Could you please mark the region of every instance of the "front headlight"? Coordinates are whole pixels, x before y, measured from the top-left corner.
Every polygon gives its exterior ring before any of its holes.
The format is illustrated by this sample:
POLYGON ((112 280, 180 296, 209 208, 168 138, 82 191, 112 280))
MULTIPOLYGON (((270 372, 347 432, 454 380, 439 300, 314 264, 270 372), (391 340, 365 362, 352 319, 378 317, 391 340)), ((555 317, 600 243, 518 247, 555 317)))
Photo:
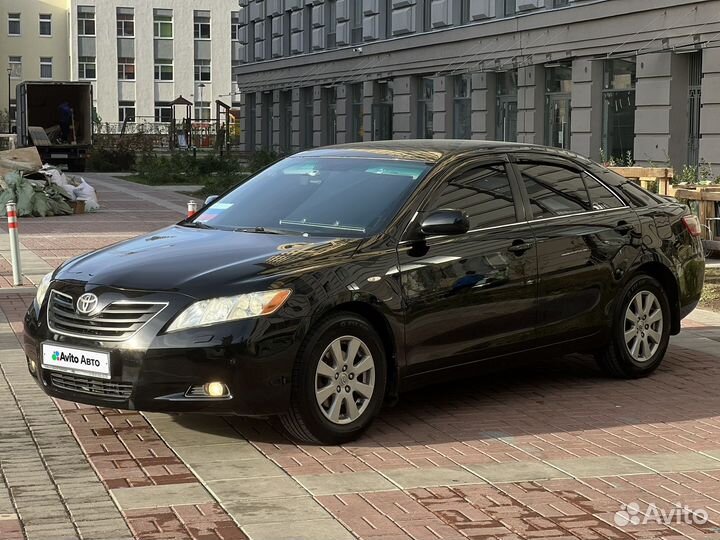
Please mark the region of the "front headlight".
POLYGON ((37 288, 36 294, 36 298, 37 306, 41 307, 47 294, 47 293, 52 282, 52 277, 53 273, 51 272, 44 276, 41 281, 37 288))
POLYGON ((206 326, 226 322, 267 315, 275 312, 286 302, 292 291, 288 289, 279 289, 270 291, 256 292, 229 297, 225 297, 199 301, 191 305, 178 315, 169 327, 167 332, 172 332, 192 328, 206 326))

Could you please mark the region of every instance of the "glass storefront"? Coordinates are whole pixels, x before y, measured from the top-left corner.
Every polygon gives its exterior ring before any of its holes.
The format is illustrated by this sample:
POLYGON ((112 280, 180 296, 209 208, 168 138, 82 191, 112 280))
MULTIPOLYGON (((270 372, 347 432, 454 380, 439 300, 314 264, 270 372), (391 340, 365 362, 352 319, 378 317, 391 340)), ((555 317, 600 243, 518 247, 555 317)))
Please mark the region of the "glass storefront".
POLYGON ((471 129, 471 74, 462 74, 453 77, 453 137, 456 139, 470 139, 472 134, 471 129))
POLYGON ((391 140, 393 133, 393 100, 394 94, 391 80, 390 81, 377 82, 375 88, 375 100, 373 104, 371 120, 372 132, 372 140, 391 140))
POLYGON ((324 105, 324 144, 329 145, 334 145, 337 141, 337 96, 336 87, 332 87, 323 89, 324 105))
POLYGON ((497 101, 496 130, 496 139, 502 141, 513 142, 517 142, 517 70, 497 73, 496 84, 497 101))
POLYGON ((603 151, 607 159, 626 164, 633 162, 635 127, 635 102, 636 64, 635 60, 613 59, 604 61, 603 112, 603 151))
POLYGON ((434 79, 427 77, 421 77, 418 79, 417 100, 417 138, 432 139, 434 135, 433 120, 434 79))
POLYGON ((545 88, 546 94, 545 107, 546 122, 545 144, 558 148, 569 149, 570 145, 572 74, 572 67, 570 63, 562 63, 554 65, 545 65, 545 88))
POLYGON ((354 142, 359 142, 364 140, 364 132, 363 117, 364 113, 363 100, 363 83, 357 83, 351 85, 349 89, 351 98, 350 128, 349 141, 354 142))

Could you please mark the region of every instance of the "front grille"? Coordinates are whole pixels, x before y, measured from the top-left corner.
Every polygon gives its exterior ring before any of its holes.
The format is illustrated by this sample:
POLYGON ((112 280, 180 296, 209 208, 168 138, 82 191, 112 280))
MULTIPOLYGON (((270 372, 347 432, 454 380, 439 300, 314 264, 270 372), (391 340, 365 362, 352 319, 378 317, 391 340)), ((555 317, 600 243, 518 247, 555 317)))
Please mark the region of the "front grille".
POLYGON ((48 325, 51 331, 63 335, 74 337, 103 341, 124 341, 133 336, 166 307, 166 303, 159 303, 137 302, 129 300, 116 301, 110 304, 97 314, 93 316, 80 315, 75 310, 74 299, 69 295, 53 290, 50 295, 48 306, 48 325))
POLYGON ((50 375, 50 384, 56 388, 73 392, 93 395, 101 397, 120 399, 127 399, 131 396, 132 384, 124 383, 117 383, 90 378, 76 375, 53 372, 50 375))

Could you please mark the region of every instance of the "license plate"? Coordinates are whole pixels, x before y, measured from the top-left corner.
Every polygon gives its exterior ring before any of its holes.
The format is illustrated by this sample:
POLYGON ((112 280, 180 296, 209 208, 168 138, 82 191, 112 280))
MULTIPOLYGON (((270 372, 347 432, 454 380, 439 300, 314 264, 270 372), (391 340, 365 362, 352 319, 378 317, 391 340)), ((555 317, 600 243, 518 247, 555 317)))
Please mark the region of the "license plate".
POLYGON ((42 368, 49 370, 72 373, 74 374, 105 379, 110 379, 110 355, 107 353, 83 349, 78 349, 54 343, 44 343, 42 346, 42 368))
POLYGON ((54 159, 67 159, 69 156, 69 154, 63 153, 52 153, 50 157, 54 159))

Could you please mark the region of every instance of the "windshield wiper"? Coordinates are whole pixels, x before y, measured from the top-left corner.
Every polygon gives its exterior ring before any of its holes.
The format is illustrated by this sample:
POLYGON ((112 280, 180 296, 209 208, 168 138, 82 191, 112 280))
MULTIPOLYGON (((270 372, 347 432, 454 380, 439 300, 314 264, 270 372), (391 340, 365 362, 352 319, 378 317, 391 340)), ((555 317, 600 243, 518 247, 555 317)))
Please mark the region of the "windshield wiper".
POLYGON ((259 226, 255 227, 240 227, 233 230, 236 232, 256 233, 265 234, 284 235, 288 234, 288 231, 285 231, 259 226))
POLYGON ((216 228, 202 222, 198 222, 196 221, 194 222, 181 222, 180 225, 184 227, 202 229, 213 230, 216 228))

